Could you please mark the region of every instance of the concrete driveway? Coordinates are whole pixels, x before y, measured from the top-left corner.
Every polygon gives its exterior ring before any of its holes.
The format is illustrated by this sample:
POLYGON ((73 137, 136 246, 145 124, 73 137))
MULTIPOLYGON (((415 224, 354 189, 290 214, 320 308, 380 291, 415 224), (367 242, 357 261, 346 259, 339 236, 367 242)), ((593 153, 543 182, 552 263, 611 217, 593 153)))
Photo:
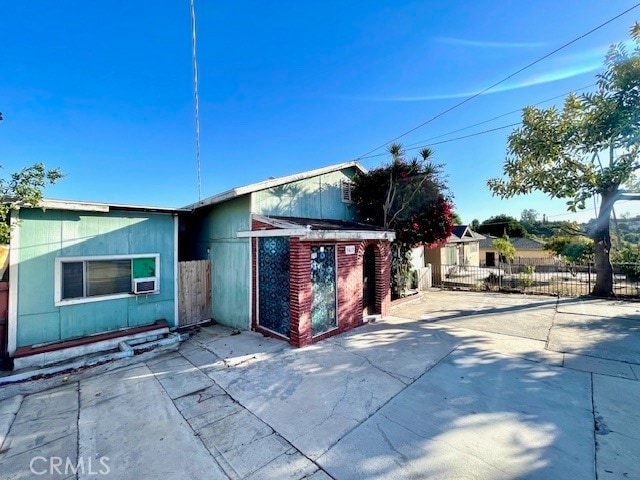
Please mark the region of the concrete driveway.
POLYGON ((181 350, 134 365, 109 364, 80 374, 6 387, 0 389, 0 476, 4 478, 48 478, 181 479, 185 478, 320 479, 385 478, 446 479, 621 479, 640 478, 640 304, 509 295, 430 291, 424 297, 395 306, 391 317, 301 350, 250 332, 238 334, 220 326, 208 327, 182 345, 181 350))

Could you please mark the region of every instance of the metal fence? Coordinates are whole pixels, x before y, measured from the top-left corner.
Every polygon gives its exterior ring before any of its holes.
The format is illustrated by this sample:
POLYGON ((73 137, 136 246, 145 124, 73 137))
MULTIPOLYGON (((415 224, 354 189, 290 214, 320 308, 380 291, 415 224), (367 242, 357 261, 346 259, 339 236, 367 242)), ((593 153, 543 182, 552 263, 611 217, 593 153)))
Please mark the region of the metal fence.
MULTIPOLYGON (((483 291, 496 291, 567 296, 589 295, 595 283, 597 274, 592 264, 583 265, 545 264, 499 263, 492 267, 481 267, 462 265, 432 265, 432 281, 434 287, 483 291)), ((613 264, 614 272, 614 293, 619 296, 632 297, 640 297, 640 264, 613 264)))

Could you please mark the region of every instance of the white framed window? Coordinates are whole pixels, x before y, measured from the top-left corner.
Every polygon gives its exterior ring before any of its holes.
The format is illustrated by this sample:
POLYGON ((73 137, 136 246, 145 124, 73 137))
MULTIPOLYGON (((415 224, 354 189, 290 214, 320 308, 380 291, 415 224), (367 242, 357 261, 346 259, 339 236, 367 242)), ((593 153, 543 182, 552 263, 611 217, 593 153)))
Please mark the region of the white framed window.
POLYGON ((354 182, 347 180, 341 180, 341 198, 342 202, 347 203, 353 203, 352 197, 352 193, 354 186, 354 182))
POLYGON ((160 265, 159 254, 136 254, 134 255, 118 255, 75 257, 59 257, 55 259, 55 305, 59 306, 128 297, 137 294, 159 294, 160 265))

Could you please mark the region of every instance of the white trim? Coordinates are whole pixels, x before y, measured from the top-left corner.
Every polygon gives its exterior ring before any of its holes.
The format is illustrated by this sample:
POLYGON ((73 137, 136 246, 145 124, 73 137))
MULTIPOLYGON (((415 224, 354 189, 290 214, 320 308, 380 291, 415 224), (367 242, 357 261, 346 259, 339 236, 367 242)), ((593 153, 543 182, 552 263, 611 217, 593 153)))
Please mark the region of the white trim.
POLYGON ((309 228, 282 228, 284 229, 241 231, 236 233, 237 238, 258 237, 279 237, 283 236, 298 237, 302 240, 333 240, 337 241, 350 240, 387 240, 391 241, 395 240, 395 232, 389 231, 346 230, 312 230, 309 228))
POLYGON ((251 219, 279 228, 286 228, 290 229, 297 228, 309 228, 307 227, 301 227, 300 224, 295 223, 288 221, 284 219, 276 219, 271 217, 258 214, 253 214, 251 219))
POLYGON ((179 327, 179 261, 178 257, 179 253, 178 245, 179 229, 179 217, 176 215, 174 215, 174 247, 173 251, 174 257, 174 303, 174 327, 179 327))
POLYGON ((9 267, 9 286, 7 344, 8 355, 12 358, 15 353, 17 346, 18 300, 20 248, 20 235, 19 214, 18 210, 11 210, 10 225, 12 229, 10 236, 9 267))
MULTIPOLYGON (((249 238, 248 242, 249 244, 249 261, 248 265, 249 281, 248 283, 249 287, 249 330, 252 330, 253 326, 254 315, 253 300, 253 279, 254 275, 253 268, 253 239, 249 238)), ((253 216, 250 212, 249 217, 249 225, 251 229, 253 218, 253 216)), ((253 203, 253 194, 251 197, 253 203)), ((257 244, 256 246, 256 255, 257 253, 257 244)), ((257 267, 257 258, 256 260, 256 269, 257 267)), ((258 324, 256 318, 256 326, 258 324)), ((257 304, 256 306, 256 313, 257 311, 257 304)), ((256 279, 257 277, 257 270, 256 273, 256 279)))
POLYGON ((65 210, 80 211, 109 212, 109 205, 86 202, 67 201, 63 200, 43 199, 38 206, 42 208, 49 209, 65 210))
POLYGON ((279 186, 284 184, 306 179, 351 167, 354 167, 363 173, 368 173, 366 169, 356 161, 350 161, 343 163, 334 165, 308 171, 300 173, 259 182, 244 186, 231 189, 216 195, 207 198, 196 203, 191 204, 185 207, 187 209, 195 209, 219 203, 247 194, 279 186))
POLYGON ((301 237, 307 234, 309 230, 302 228, 290 228, 285 229, 262 230, 248 231, 240 231, 236 233, 237 238, 266 237, 300 236, 301 237))
MULTIPOLYGON (((155 295, 160 293, 160 254, 156 253, 150 253, 146 254, 130 254, 91 256, 59 257, 55 257, 54 281, 54 304, 56 307, 103 301, 134 297, 138 297, 142 295, 155 295), (142 294, 126 293, 98 296, 93 296, 69 299, 62 299, 62 263, 81 262, 85 265, 90 261, 98 261, 121 260, 140 258, 151 258, 155 258, 156 276, 154 278, 156 282, 156 291, 142 294)), ((83 275, 83 289, 86 288, 86 270, 83 275)), ((132 289, 134 280, 132 276, 132 289)))
POLYGON ((350 180, 346 180, 342 179, 340 182, 340 194, 342 203, 349 204, 353 204, 352 196, 352 192, 354 187, 354 182, 350 180))
MULTIPOLYGON (((40 208, 60 210, 85 211, 102 212, 108 212, 112 209, 121 209, 145 211, 149 211, 159 213, 169 213, 188 212, 191 210, 185 209, 153 206, 133 205, 96 202, 88 202, 67 200, 47 199, 42 199, 36 208, 40 208)), ((21 205, 22 208, 34 208, 29 205, 21 205)))
MULTIPOLYGON (((256 326, 260 326, 259 298, 260 295, 259 290, 260 286, 259 277, 259 242, 256 238, 256 265, 255 263, 256 268, 255 272, 256 292, 256 296, 255 300, 256 304, 255 307, 256 317, 256 326)), ((250 239, 250 244, 252 241, 250 239)))
POLYGON ((395 240, 395 232, 389 231, 377 231, 355 230, 311 230, 301 239, 308 240, 387 240, 391 241, 395 240))

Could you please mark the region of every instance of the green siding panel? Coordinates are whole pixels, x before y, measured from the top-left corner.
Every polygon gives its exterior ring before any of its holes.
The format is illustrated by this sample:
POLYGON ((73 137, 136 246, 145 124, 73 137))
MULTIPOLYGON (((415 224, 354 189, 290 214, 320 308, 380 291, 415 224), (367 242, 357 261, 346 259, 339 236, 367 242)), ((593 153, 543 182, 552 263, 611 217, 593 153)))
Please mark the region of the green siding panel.
POLYGON ((18 346, 80 337, 84 335, 151 323, 156 320, 163 318, 174 324, 174 221, 173 215, 139 212, 113 211, 109 213, 24 209, 20 211, 20 235, 18 291, 18 346), (54 296, 56 257, 76 257, 137 254, 144 253, 159 254, 160 293, 143 296, 132 296, 122 299, 104 300, 56 307, 54 296), (54 329, 52 325, 52 318, 56 319, 54 329))
POLYGON ((143 297, 139 297, 140 301, 136 302, 134 301, 135 299, 129 301, 128 309, 129 327, 133 327, 150 324, 160 319, 165 319, 170 321, 174 314, 174 304, 172 300, 162 301, 145 301, 143 297))
POLYGON ((252 213, 258 214, 344 220, 354 220, 356 211, 352 204, 341 202, 341 182, 352 179, 356 172, 355 166, 340 171, 332 172, 265 190, 253 193, 252 213))
POLYGON ((61 338, 64 339, 76 338, 89 335, 128 327, 127 316, 127 298, 123 299, 108 300, 75 305, 71 305, 60 307, 60 322, 61 338))
POLYGON ((250 246, 248 239, 242 239, 235 242, 228 242, 212 243, 211 248, 212 270, 212 316, 218 322, 234 328, 245 329, 250 329, 250 298, 249 294, 250 246))
POLYGON ((17 345, 20 346, 32 345, 42 343, 57 341, 60 337, 60 318, 58 312, 53 312, 34 315, 26 315, 19 318, 17 334, 17 345))
POLYGON ((238 329, 250 329, 249 283, 250 267, 250 259, 249 240, 245 238, 237 238, 237 232, 250 230, 250 195, 247 195, 213 206, 203 215, 198 242, 198 250, 203 258, 211 259, 212 271, 212 317, 219 323, 238 329))

